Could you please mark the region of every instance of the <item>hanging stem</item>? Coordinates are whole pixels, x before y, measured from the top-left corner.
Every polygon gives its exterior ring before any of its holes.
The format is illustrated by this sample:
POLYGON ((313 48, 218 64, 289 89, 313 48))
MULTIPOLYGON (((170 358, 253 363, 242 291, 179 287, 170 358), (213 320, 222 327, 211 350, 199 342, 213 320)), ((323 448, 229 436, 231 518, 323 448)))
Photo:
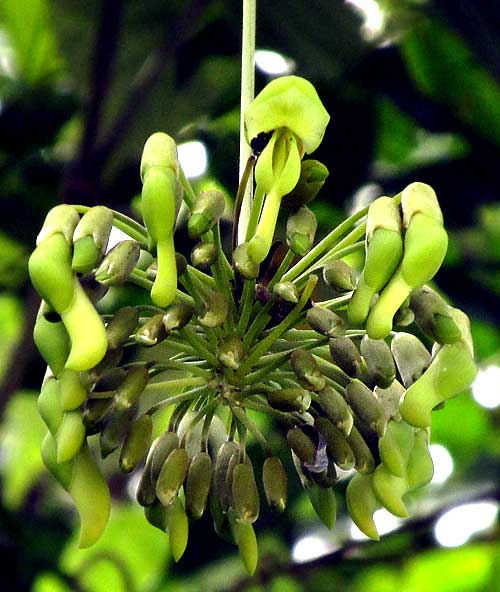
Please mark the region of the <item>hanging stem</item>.
MULTIPOLYGON (((256 0, 243 0, 242 46, 241 77, 240 129, 240 171, 239 178, 242 178, 247 162, 251 154, 251 148, 246 142, 244 130, 244 115, 248 105, 252 102, 254 97, 255 75, 254 67, 255 51, 256 9, 256 0)), ((244 242, 246 236, 252 201, 253 187, 253 175, 250 174, 250 178, 243 196, 238 226, 238 235, 237 239, 238 243, 244 242)))

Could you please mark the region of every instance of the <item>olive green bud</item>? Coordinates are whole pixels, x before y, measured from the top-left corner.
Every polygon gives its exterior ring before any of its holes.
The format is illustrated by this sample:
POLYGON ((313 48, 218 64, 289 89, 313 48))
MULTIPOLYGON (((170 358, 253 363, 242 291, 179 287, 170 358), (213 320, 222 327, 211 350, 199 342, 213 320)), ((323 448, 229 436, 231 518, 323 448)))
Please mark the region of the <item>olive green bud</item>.
POLYGON ((360 346, 360 351, 365 361, 370 378, 373 383, 381 388, 388 388, 392 383, 395 378, 396 373, 396 369, 391 350, 384 340, 374 340, 365 335, 361 341, 360 346))
POLYGON ((144 508, 144 514, 147 521, 153 526, 163 532, 166 532, 168 529, 168 512, 166 508, 157 500, 150 505, 149 505, 144 508))
POLYGON ((233 441, 225 441, 218 451, 214 471, 214 492, 218 499, 221 507, 222 512, 227 512, 229 505, 226 493, 228 485, 227 481, 229 465, 233 457, 238 458, 239 450, 238 444, 233 441))
POLYGON ((278 389, 267 393, 267 400, 270 406, 276 409, 286 412, 291 412, 295 411, 301 413, 305 412, 309 408, 311 401, 311 397, 308 391, 302 388, 296 387, 297 388, 291 387, 292 388, 278 389))
POLYGON ((462 341, 456 343, 443 345, 433 359, 429 367, 407 391, 400 405, 400 410, 403 417, 408 423, 417 427, 430 427, 432 409, 441 403, 470 387, 477 373, 477 369, 468 344, 462 341))
POLYGON ((306 490, 312 505, 318 516, 325 526, 330 530, 332 530, 335 524, 336 520, 337 506, 335 494, 331 488, 323 488, 317 486, 306 490))
POLYGON ((112 398, 107 399, 91 399, 87 400, 83 408, 82 416, 82 420, 86 428, 87 435, 91 435, 99 432, 101 428, 101 422, 111 409, 112 403, 112 398))
POLYGON ((427 430, 417 430, 415 434, 414 446, 410 454, 406 468, 406 473, 409 489, 413 490, 428 484, 432 479, 434 471, 433 463, 429 448, 429 440, 427 430))
POLYGON ((271 509, 280 513, 285 509, 287 500, 287 475, 281 461, 278 457, 273 456, 266 458, 263 465, 262 480, 267 502, 271 509))
POLYGON ((316 217, 313 212, 303 205, 296 211, 288 217, 286 229, 286 239, 289 247, 297 256, 303 256, 312 248, 317 228, 317 222, 316 217))
POLYGON ((58 377, 62 372, 70 352, 70 343, 69 336, 62 321, 52 322, 46 319, 40 309, 35 325, 33 335, 34 341, 40 353, 54 375, 58 377))
POLYGON ((287 282, 278 282, 273 286, 272 291, 273 295, 282 300, 295 304, 298 302, 298 292, 297 288, 293 282, 287 282))
MULTIPOLYGON (((106 376, 108 372, 117 370, 117 366, 121 361, 123 355, 123 351, 120 347, 119 349, 108 349, 102 360, 87 372, 87 382, 90 384, 99 382, 102 376, 106 376)), ((97 390, 108 390, 107 387, 102 389, 101 384, 97 390)), ((121 372, 125 370, 121 369, 118 371, 121 372)), ((112 388, 116 388, 114 385, 112 388)))
POLYGON ((184 506, 179 498, 176 496, 167 512, 168 528, 170 545, 170 549, 173 557, 176 562, 180 560, 187 546, 189 530, 189 525, 188 520, 184 506))
POLYGON ((323 335, 330 337, 337 337, 342 335, 345 333, 346 325, 345 321, 340 316, 329 310, 320 306, 314 306, 307 311, 306 319, 312 329, 323 335))
POLYGON ((304 349, 297 349, 292 352, 290 356, 290 362, 293 370, 300 384, 309 390, 320 390, 324 388, 326 383, 325 379, 318 367, 314 358, 311 353, 304 349))
MULTIPOLYGON (((155 506, 160 505, 156 497, 156 483, 157 475, 153 480, 152 469, 153 455, 160 438, 160 437, 154 440, 147 455, 144 469, 140 478, 136 492, 136 498, 138 503, 144 507, 155 506)), ((160 512, 153 507, 150 513, 144 513, 149 522, 149 515, 158 522, 160 512)), ((167 528, 162 523, 161 527, 154 523, 153 525, 161 529, 167 528)), ((161 464, 158 472, 161 470, 161 464)))
POLYGON ((128 433, 122 447, 119 462, 121 470, 126 473, 132 472, 142 460, 146 454, 150 445, 152 430, 152 421, 151 416, 146 414, 139 417, 132 422, 128 433))
POLYGON ((163 316, 163 324, 168 336, 172 331, 180 329, 187 325, 190 321, 194 313, 194 308, 190 305, 178 302, 169 306, 163 316))
POLYGON ((314 199, 321 189, 329 175, 329 171, 325 165, 318 161, 313 159, 308 159, 301 162, 301 170, 299 179, 294 189, 283 197, 282 204, 286 209, 295 209, 308 203, 314 199))
POLYGON ((116 410, 127 410, 135 405, 145 388, 149 380, 149 376, 147 368, 143 366, 138 367, 134 367, 129 370, 125 379, 117 390, 114 398, 116 410))
POLYGON ((221 292, 210 292, 205 302, 205 311, 203 315, 199 317, 199 321, 204 327, 213 328, 223 325, 227 317, 228 311, 228 305, 226 297, 221 292))
POLYGON ((353 415, 347 403, 342 395, 337 390, 332 387, 327 386, 319 392, 319 401, 321 408, 330 421, 345 435, 349 435, 353 426, 353 415))
POLYGON ((363 437, 355 426, 353 426, 347 438, 347 440, 355 456, 355 469, 362 474, 370 474, 375 468, 375 460, 371 451, 363 437))
POLYGON ((180 277, 185 273, 187 269, 188 263, 186 258, 182 253, 176 252, 175 255, 177 273, 178 277, 180 277))
POLYGON ((235 514, 236 520, 240 521, 253 523, 258 517, 260 509, 260 502, 257 487, 255 480, 253 468, 250 462, 239 463, 234 467, 232 479, 232 504, 235 514))
POLYGON ((135 340, 143 346, 148 347, 155 346, 167 337, 167 333, 163 321, 163 313, 152 316, 143 326, 139 328, 135 334, 135 340))
POLYGON ((218 344, 218 358, 223 365, 234 370, 238 369, 244 356, 243 344, 241 338, 236 335, 230 335, 222 338, 218 344))
POLYGON ((430 337, 436 342, 441 344, 457 342, 461 337, 461 331, 450 312, 450 308, 439 294, 433 290, 428 286, 424 286, 410 293, 410 306, 415 315, 415 321, 422 331, 430 337))
POLYGON ((57 444, 57 463, 63 463, 72 460, 77 454, 82 447, 85 440, 85 427, 83 423, 82 417, 79 411, 68 411, 63 414, 62 420, 55 435, 55 439, 57 444))
POLYGON ((405 392, 404 387, 395 379, 387 389, 382 389, 376 386, 374 390, 374 393, 377 399, 383 407, 385 414, 388 419, 392 418, 397 421, 401 421, 401 415, 399 409, 401 399, 405 392))
POLYGON ((95 273, 95 277, 97 281, 103 284, 112 286, 124 283, 132 272, 138 261, 140 253, 140 248, 138 242, 131 240, 124 240, 115 245, 105 256, 95 273))
POLYGON ((326 442, 327 446, 327 456, 331 459, 343 470, 349 470, 353 468, 355 464, 355 456, 344 434, 337 428, 326 418, 319 417, 315 421, 315 425, 326 442))
POLYGON ((156 493, 158 498, 164 506, 168 506, 175 498, 186 477, 187 473, 189 459, 185 448, 177 448, 172 451, 164 462, 156 483, 156 493))
POLYGON ((373 515, 380 505, 373 489, 373 475, 368 475, 356 474, 349 483, 346 490, 346 501, 348 512, 356 526, 368 537, 375 540, 379 540, 379 535, 373 519, 373 515))
POLYGON ((60 232, 49 236, 38 245, 31 255, 28 264, 30 277, 34 287, 43 300, 49 304, 59 314, 68 309, 73 302, 75 282, 71 265, 71 251, 69 243, 60 232))
POLYGON ((403 243, 400 212, 398 207, 392 198, 384 196, 377 199, 370 205, 367 217, 366 242, 366 257, 364 270, 348 306, 348 315, 351 322, 356 325, 361 325, 367 318, 374 295, 381 291, 394 274, 403 255, 403 243))
POLYGON ((211 485, 212 475, 212 461, 210 455, 206 452, 199 452, 193 458, 189 466, 185 487, 186 505, 187 515, 194 519, 199 519, 204 514, 211 485))
POLYGON ((139 312, 134 306, 127 306, 118 310, 106 326, 106 331, 109 349, 117 349, 123 346, 134 331, 138 323, 139 317, 139 312))
POLYGON ((250 257, 248 249, 248 243, 240 243, 233 252, 233 261, 236 271, 242 276, 247 279, 254 279, 258 277, 260 265, 254 262, 250 257))
POLYGON ((241 558, 246 569, 250 576, 254 575, 258 561, 258 548, 257 541, 252 524, 248 522, 241 522, 234 519, 231 523, 232 528, 235 541, 238 546, 241 558))
POLYGON ((152 482, 156 483, 157 479, 166 460, 172 451, 178 448, 180 444, 178 435, 174 432, 166 431, 157 439, 151 449, 150 473, 152 482))
POLYGON ((68 244, 71 244, 74 231, 81 218, 73 205, 61 204, 53 208, 48 212, 43 225, 37 237, 36 242, 37 246, 49 238, 57 234, 61 234, 65 239, 68 244))
POLYGON ((55 435, 63 419, 63 411, 60 400, 60 386, 58 381, 53 376, 49 376, 44 381, 37 401, 38 411, 44 422, 48 427, 51 434, 55 435))
POLYGON ((133 413, 129 410, 120 410, 112 409, 112 414, 106 422, 105 425, 100 434, 100 444, 101 458, 105 458, 120 447, 126 439, 131 428, 133 413))
POLYGON ((98 263, 107 246, 113 222, 113 215, 110 209, 104 206, 96 206, 87 211, 83 216, 76 227, 72 238, 73 242, 73 252, 72 267, 75 272, 84 273, 90 272, 98 263))
POLYGON ((287 435, 287 440, 289 448, 295 453, 302 463, 312 465, 315 459, 317 450, 316 444, 313 441, 300 427, 295 427, 288 430, 287 435))
POLYGON ((357 373, 362 363, 361 356, 352 340, 349 337, 341 336, 330 339, 329 344, 329 349, 331 357, 334 363, 346 373, 350 376, 355 376, 357 373))
POLYGON ((365 422, 381 437, 384 433, 386 428, 387 420, 382 406, 369 388, 364 385, 361 381, 354 379, 346 388, 346 399, 353 411, 361 420, 365 422))
POLYGON ((323 268, 323 276, 324 280, 330 287, 339 292, 345 292, 353 290, 355 286, 354 269, 347 264, 343 260, 335 259, 328 262, 323 268))
MULTIPOLYGON (((227 471, 225 476, 225 480, 220 490, 220 503, 223 512, 227 513, 233 504, 232 489, 234 471, 235 467, 239 464, 241 456, 239 446, 237 451, 233 453, 227 466, 227 471)), ((245 462, 248 458, 246 455, 245 462)))
POLYGON ((408 307, 403 304, 396 312, 394 318, 394 325, 401 327, 407 327, 412 324, 415 320, 415 315, 413 311, 408 307))
POLYGON ((191 253, 191 261, 194 267, 201 269, 207 269, 216 262, 218 253, 216 248, 213 243, 208 243, 199 242, 193 249, 191 253))
POLYGON ((408 485, 406 477, 398 477, 391 473, 384 464, 380 464, 374 471, 372 481, 373 489, 378 500, 389 512, 401 518, 407 518, 409 514, 403 499, 404 495, 408 492, 408 485))
POLYGON ((411 334, 403 332, 398 332, 391 341, 391 350, 404 386, 408 388, 422 375, 431 362, 431 355, 423 344, 418 338, 411 334))
POLYGON ((213 189, 213 190, 202 191, 197 197, 193 206, 191 216, 188 222, 188 229, 189 235, 193 238, 199 237, 204 233, 211 229, 219 220, 223 214, 225 209, 225 200, 224 195, 221 191, 213 189))
POLYGON ((388 423, 384 436, 380 438, 378 445, 379 452, 382 463, 385 465, 389 472, 398 477, 402 478, 406 476, 406 469, 410 455, 413 449, 415 440, 414 435, 414 429, 404 421, 396 421, 391 419, 388 423))

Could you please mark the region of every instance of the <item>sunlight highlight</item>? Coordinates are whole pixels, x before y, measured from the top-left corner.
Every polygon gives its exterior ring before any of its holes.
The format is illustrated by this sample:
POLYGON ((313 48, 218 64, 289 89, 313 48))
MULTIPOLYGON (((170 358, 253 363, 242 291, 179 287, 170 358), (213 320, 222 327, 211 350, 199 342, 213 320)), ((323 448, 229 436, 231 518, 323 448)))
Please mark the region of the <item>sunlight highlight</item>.
POLYGON ((208 167, 208 156, 206 147, 204 143, 195 139, 194 141, 189 141, 178 145, 178 160, 187 178, 195 178, 204 174, 208 167))
POLYGON ((437 522, 434 529, 434 535, 438 544, 444 547, 456 547, 464 544, 474 535, 478 533, 487 531, 493 527, 497 519, 498 507, 498 502, 492 500, 484 501, 460 505, 450 510, 441 516, 437 522))
POLYGON ((296 541, 293 546, 292 551, 292 560, 296 563, 302 563, 316 559, 329 553, 333 550, 333 547, 327 539, 319 534, 315 533, 306 535, 296 541))
POLYGON ((453 459, 447 448, 439 444, 432 444, 429 448, 434 467, 434 473, 431 484, 435 485, 439 485, 445 482, 451 475, 454 469, 454 464, 453 459))
POLYGON ((493 409, 500 406, 500 390, 499 386, 500 382, 500 367, 495 365, 491 365, 479 369, 477 376, 472 386, 472 393, 475 400, 482 406, 489 409, 493 409))
POLYGON ((295 64, 294 61, 275 51, 269 50, 256 50, 255 55, 255 64, 258 69, 271 76, 280 76, 292 73, 295 68, 295 64))
POLYGON ((367 40, 373 40, 383 31, 385 23, 385 17, 384 12, 376 0, 346 0, 347 3, 353 6, 356 11, 363 19, 362 31, 363 37, 367 40))

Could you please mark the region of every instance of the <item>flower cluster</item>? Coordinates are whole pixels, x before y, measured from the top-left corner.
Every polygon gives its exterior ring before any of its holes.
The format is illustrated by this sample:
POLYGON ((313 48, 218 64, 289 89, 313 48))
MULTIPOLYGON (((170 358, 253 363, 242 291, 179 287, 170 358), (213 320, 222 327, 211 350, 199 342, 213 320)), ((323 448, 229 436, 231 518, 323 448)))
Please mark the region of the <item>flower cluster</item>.
MULTIPOLYGON (((254 419, 254 412, 269 415, 275 430, 283 430, 298 475, 319 517, 331 528, 335 520, 336 500, 333 488, 340 477, 352 477, 345 492, 348 511, 359 528, 372 538, 379 538, 372 515, 382 505, 398 517, 408 516, 404 495, 430 481, 433 469, 428 447, 432 410, 471 385, 476 373, 467 318, 427 285, 440 267, 448 245, 437 197, 430 186, 414 182, 395 197, 380 197, 367 208, 346 219, 315 245, 316 218, 306 204, 318 194, 329 172, 316 160, 302 158, 320 145, 329 117, 311 83, 292 75, 272 81, 249 108, 245 118, 247 138, 254 151, 246 171, 255 163, 255 191, 244 241, 227 254, 222 249, 219 222, 225 208, 225 198, 217 189, 195 194, 179 166, 175 141, 162 132, 146 140, 141 164, 143 225, 106 207, 60 205, 49 212, 28 265, 32 281, 43 300, 34 331, 35 343, 49 367, 39 395, 39 411, 49 430, 41 448, 45 464, 73 498, 81 519, 80 546, 91 546, 104 530, 110 510, 110 493, 93 454, 98 448, 103 458, 118 450, 120 470, 141 472, 136 501, 144 507, 147 521, 169 533, 173 556, 178 561, 187 546, 189 521, 199 519, 208 508, 217 534, 237 544, 247 570, 254 573, 258 555, 253 523, 258 519, 260 503, 257 481, 261 479, 267 502, 274 511, 284 511, 287 498, 287 472, 254 419), (189 212, 187 230, 196 243, 189 264, 175 249, 175 233, 181 201, 189 212), (144 290, 143 304, 110 297, 115 309, 103 312, 102 299, 106 292, 117 295, 127 282, 144 290), (246 445, 252 439, 262 446, 266 458, 257 475, 246 445), (105 252, 113 224, 131 237, 105 252), (152 443, 153 419, 164 409, 172 411, 152 443), (362 269, 351 268, 344 259, 353 253, 364 254, 362 269), (285 241, 275 232, 279 213, 287 217, 285 241)), ((246 174, 238 191, 237 204, 252 175, 246 174)))

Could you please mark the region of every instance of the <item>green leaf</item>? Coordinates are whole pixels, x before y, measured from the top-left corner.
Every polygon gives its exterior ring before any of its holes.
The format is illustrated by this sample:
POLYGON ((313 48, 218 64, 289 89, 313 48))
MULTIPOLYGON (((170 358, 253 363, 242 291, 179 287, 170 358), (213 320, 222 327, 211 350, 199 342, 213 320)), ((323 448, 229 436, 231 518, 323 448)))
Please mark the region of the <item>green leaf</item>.
POLYGON ((467 126, 472 127, 498 145, 500 141, 500 89, 494 79, 475 59, 460 37, 447 27, 435 20, 423 20, 404 38, 401 48, 410 74, 418 87, 423 93, 439 103, 446 105, 452 113, 467 126))
POLYGON ((2 495, 3 503, 10 509, 17 509, 23 502, 26 495, 44 469, 40 454, 40 445, 46 429, 38 413, 37 406, 36 393, 32 391, 19 391, 11 397, 6 409, 3 421, 0 427, 0 439, 3 443, 1 471, 3 479, 3 488, 2 495))
POLYGON ((112 590, 125 590, 123 574, 131 580, 137 592, 154 589, 164 575, 168 564, 168 536, 153 527, 145 520, 143 509, 135 505, 127 505, 114 503, 109 523, 102 537, 93 547, 83 550, 78 549, 78 535, 76 531, 61 557, 61 569, 72 576, 77 574, 84 588, 96 592, 108 592, 112 590))
POLYGON ((14 51, 15 70, 18 78, 29 85, 35 86, 39 83, 45 83, 61 70, 61 61, 51 26, 51 20, 47 0, 31 0, 22 4, 22 9, 17 0, 3 0, 0 11, 0 22, 6 32, 14 51))
POLYGON ((8 367, 13 350, 16 346, 21 336, 23 320, 23 315, 21 301, 14 296, 5 294, 0 296, 0 333, 1 337, 0 342, 0 382, 3 378, 5 369, 8 367))

